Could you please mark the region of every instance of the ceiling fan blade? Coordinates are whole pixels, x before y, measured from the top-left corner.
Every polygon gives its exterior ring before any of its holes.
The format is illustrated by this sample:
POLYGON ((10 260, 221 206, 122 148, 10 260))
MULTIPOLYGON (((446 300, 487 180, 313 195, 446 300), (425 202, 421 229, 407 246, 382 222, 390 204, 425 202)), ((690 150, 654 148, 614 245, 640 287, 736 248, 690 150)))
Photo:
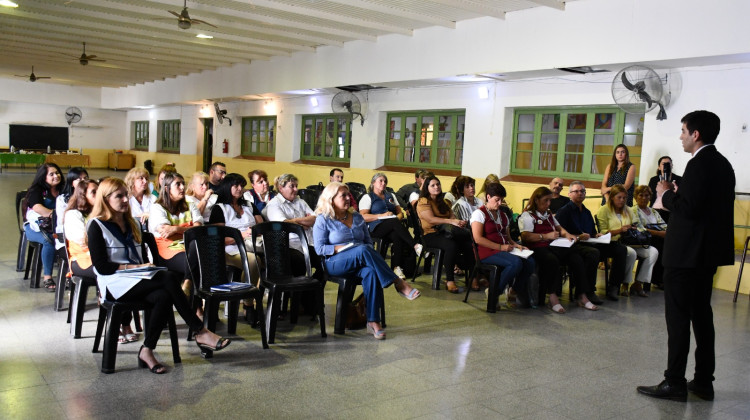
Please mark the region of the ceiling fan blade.
POLYGON ((168 11, 168 12, 179 18, 181 15, 179 13, 169 10, 168 11))
POLYGON ((210 26, 214 28, 218 28, 218 27, 212 24, 202 20, 196 19, 192 19, 192 23, 196 24, 201 23, 199 24, 204 24, 210 26))
POLYGON ((51 77, 47 76, 37 76, 36 78, 37 80, 42 79, 51 79, 51 77))

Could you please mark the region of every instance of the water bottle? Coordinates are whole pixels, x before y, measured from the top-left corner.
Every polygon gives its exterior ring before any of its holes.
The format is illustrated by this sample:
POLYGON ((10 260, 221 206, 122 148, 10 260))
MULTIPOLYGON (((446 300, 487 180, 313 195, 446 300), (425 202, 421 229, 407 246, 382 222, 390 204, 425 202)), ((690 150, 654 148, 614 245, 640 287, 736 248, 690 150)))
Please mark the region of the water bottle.
POLYGON ((49 144, 47 147, 47 154, 51 154, 51 147, 49 144))

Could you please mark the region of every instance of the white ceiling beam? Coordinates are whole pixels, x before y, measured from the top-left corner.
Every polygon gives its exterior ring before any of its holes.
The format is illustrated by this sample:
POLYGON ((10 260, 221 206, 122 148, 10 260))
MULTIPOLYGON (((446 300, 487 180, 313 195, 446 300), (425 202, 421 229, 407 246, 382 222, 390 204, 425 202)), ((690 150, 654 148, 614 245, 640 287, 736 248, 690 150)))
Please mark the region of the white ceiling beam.
POLYGON ((481 2, 466 0, 420 0, 423 1, 428 1, 439 5, 448 6, 453 8, 470 12, 482 16, 488 16, 505 20, 505 11, 496 7, 488 6, 485 2, 481 2))
POLYGON ((327 0, 327 1, 361 9, 368 11, 390 15, 395 19, 405 19, 425 23, 431 26, 440 26, 452 29, 455 29, 455 22, 450 20, 411 11, 406 8, 400 7, 394 4, 387 5, 365 0, 327 0))
POLYGON ((553 8, 562 11, 566 10, 565 9, 565 1, 551 0, 526 0, 537 5, 542 6, 553 8))

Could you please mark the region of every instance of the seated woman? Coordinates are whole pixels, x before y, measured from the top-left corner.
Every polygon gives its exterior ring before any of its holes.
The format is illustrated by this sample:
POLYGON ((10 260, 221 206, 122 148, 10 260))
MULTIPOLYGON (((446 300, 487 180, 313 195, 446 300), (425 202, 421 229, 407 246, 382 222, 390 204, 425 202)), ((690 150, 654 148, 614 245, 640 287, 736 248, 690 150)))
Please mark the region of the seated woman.
POLYGON ((637 204, 630 209, 637 217, 638 226, 645 228, 651 235, 651 246, 656 248, 659 254, 652 271, 651 283, 659 287, 663 287, 663 283, 662 278, 663 274, 662 257, 662 252, 667 225, 666 221, 662 219, 660 213, 648 205, 651 201, 651 190, 649 186, 641 185, 635 188, 634 195, 637 204))
MULTIPOLYGON (((500 208, 506 195, 506 189, 499 183, 491 183, 485 188, 487 202, 472 213, 470 220, 473 237, 478 247, 478 253, 482 263, 495 265, 503 268, 500 274, 498 289, 501 295, 507 286, 517 291, 517 296, 524 306, 529 304, 527 283, 530 276, 535 271, 535 263, 533 257, 523 258, 510 253, 515 249, 529 249, 518 244, 511 239, 509 233, 510 219, 500 208)), ((509 305, 515 303, 509 301, 509 305)))
POLYGON ((521 223, 521 236, 524 245, 534 251, 534 259, 539 270, 540 286, 539 304, 544 304, 545 296, 548 292, 551 311, 561 314, 566 312, 565 308, 560 304, 559 297, 562 292, 562 275, 560 265, 567 265, 571 280, 576 286, 576 300, 578 305, 586 309, 594 311, 599 309, 587 298, 587 293, 594 290, 599 256, 599 251, 582 253, 574 247, 564 247, 550 246, 551 242, 559 238, 565 238, 575 242, 576 237, 565 230, 549 211, 553 192, 546 187, 538 187, 532 194, 526 209, 519 219, 521 223))
POLYGON ((164 179, 167 174, 172 174, 177 173, 176 166, 172 163, 168 163, 163 165, 159 172, 155 183, 150 183, 149 188, 151 192, 155 199, 158 199, 163 187, 163 183, 164 179))
MULTIPOLYGON (((446 277, 446 288, 451 293, 460 293, 460 289, 456 285, 454 279, 454 266, 458 266, 464 269, 472 269, 475 265, 473 246, 471 242, 470 232, 466 229, 467 221, 456 219, 452 211, 445 201, 440 198, 442 191, 439 179, 434 176, 428 176, 422 185, 420 195, 416 209, 424 235, 423 239, 426 246, 443 249, 443 261, 446 277), (452 238, 445 237, 445 233, 437 231, 437 225, 448 224, 456 227, 452 231, 452 238)), ((472 288, 479 290, 478 279, 474 278, 472 284, 472 288)))
POLYGON ((420 292, 394 273, 379 253, 373 249, 369 231, 363 218, 359 213, 349 211, 350 205, 349 188, 342 183, 332 182, 321 192, 314 228, 315 248, 318 255, 323 256, 327 272, 334 276, 356 276, 362 278, 362 286, 367 308, 367 329, 377 340, 386 339, 386 334, 380 323, 380 308, 384 305, 382 289, 394 284, 398 293, 411 301, 420 296, 420 292), (351 242, 353 247, 345 248, 351 242))
MULTIPOLYGON (((298 196, 298 179, 292 174, 281 174, 274 181, 279 194, 267 204, 267 217, 269 221, 280 221, 298 224, 304 228, 309 246, 308 247, 311 265, 315 270, 314 277, 319 280, 323 279, 320 269, 321 260, 313 246, 312 228, 315 223, 316 218, 312 210, 307 203, 298 196)), ((291 237, 289 242, 292 249, 292 268, 295 275, 301 275, 305 273, 306 267, 304 256, 301 250, 301 242, 296 237, 291 237)))
MULTIPOLYGON (((88 173, 84 168, 78 167, 72 167, 69 170, 65 179, 64 187, 61 189, 61 193, 57 197, 55 205, 56 226, 55 233, 63 233, 63 217, 70 199, 73 195, 76 187, 80 181, 89 179, 88 173)), ((65 244, 58 237, 55 243, 56 250, 63 248, 65 244)))
POLYGON ((371 236, 377 238, 387 238, 392 244, 391 268, 402 279, 406 278, 406 273, 412 275, 415 268, 415 256, 421 253, 423 247, 417 243, 401 222, 404 214, 394 195, 386 190, 388 179, 384 173, 379 172, 372 177, 369 192, 362 197, 359 204, 360 213, 367 224, 371 236))
MULTIPOLYGON (((213 207, 208 223, 233 227, 241 231, 246 243, 247 259, 250 266, 251 283, 258 285, 259 273, 251 239, 252 235, 251 230, 252 226, 263 222, 262 216, 252 203, 248 203, 243 197, 243 190, 247 182, 241 174, 231 173, 226 175, 220 184, 216 193, 217 198, 216 203, 213 207)), ((242 268, 242 262, 239 250, 233 239, 226 238, 225 252, 227 264, 234 267, 242 268)))
POLYGON ((161 333, 168 321, 168 314, 175 308, 191 329, 197 332, 195 339, 197 346, 204 350, 218 351, 228 346, 231 340, 219 336, 203 327, 203 322, 193 313, 187 300, 178 285, 181 275, 167 270, 161 271, 149 280, 123 276, 118 270, 149 266, 154 264, 144 263, 140 250, 141 234, 138 224, 130 215, 127 190, 124 182, 116 178, 108 178, 103 180, 97 192, 95 204, 91 214, 87 234, 90 253, 100 291, 109 299, 122 302, 135 301, 146 301, 153 305, 151 315, 146 322, 144 344, 140 349, 138 355, 138 365, 156 374, 166 373, 166 368, 158 362, 153 352, 161 333))
MULTIPOLYGON (((616 184, 611 187, 609 200, 606 205, 601 207, 597 213, 597 219, 601 233, 611 233, 613 241, 621 239, 621 234, 631 229, 645 230, 642 226, 636 226, 637 217, 626 204, 627 196, 627 191, 621 184, 616 184)), ((641 297, 649 296, 643 289, 643 283, 650 283, 653 268, 660 252, 654 247, 650 246, 648 248, 642 247, 627 246, 627 251, 625 273, 625 282, 622 286, 621 295, 626 296, 636 294, 641 297), (642 258, 636 281, 633 284, 633 270, 637 257, 642 258), (627 287, 632 283, 629 291, 627 287)))
POLYGON ((482 205, 483 201, 475 197, 475 179, 467 176, 458 176, 452 187, 452 194, 456 199, 452 206, 452 210, 457 219, 468 221, 471 217, 474 211, 482 205))
POLYGON ((262 212, 269 202, 274 198, 276 194, 274 191, 270 191, 269 186, 268 176, 266 172, 262 170, 254 170, 248 173, 248 178, 250 181, 252 188, 244 193, 244 197, 246 201, 254 205, 258 210, 262 212))
POLYGON ((476 195, 479 199, 484 201, 485 203, 486 201, 486 189, 489 184, 494 183, 500 183, 500 181, 499 177, 495 174, 489 174, 484 181, 479 191, 476 195))
POLYGON ((185 231, 194 226, 199 226, 203 224, 203 219, 196 206, 188 204, 185 199, 185 187, 184 178, 178 173, 169 173, 164 177, 163 186, 163 192, 151 207, 151 213, 148 220, 149 231, 154 235, 160 256, 164 259, 165 265, 169 270, 181 273, 183 279, 187 279, 183 283, 183 290, 189 295, 192 287, 186 276, 189 271, 183 238, 185 231))
POLYGON ((129 195, 129 204, 132 217, 141 223, 141 225, 146 226, 151 209, 151 204, 156 201, 156 197, 148 192, 149 174, 147 170, 143 168, 132 168, 125 176, 124 181, 127 187, 129 195))
POLYGON ((48 230, 42 229, 38 222, 40 217, 47 218, 53 218, 57 198, 65 186, 61 176, 60 168, 55 163, 45 163, 39 167, 26 196, 27 201, 26 222, 24 226, 25 233, 28 240, 42 245, 41 256, 43 271, 43 287, 49 291, 54 291, 56 287, 52 274, 56 250, 52 237, 54 228, 51 219, 48 230))
POLYGON ((212 209, 217 200, 217 198, 213 190, 209 189, 209 176, 205 172, 199 171, 193 174, 185 194, 185 198, 188 203, 195 205, 205 221, 210 218, 212 209))

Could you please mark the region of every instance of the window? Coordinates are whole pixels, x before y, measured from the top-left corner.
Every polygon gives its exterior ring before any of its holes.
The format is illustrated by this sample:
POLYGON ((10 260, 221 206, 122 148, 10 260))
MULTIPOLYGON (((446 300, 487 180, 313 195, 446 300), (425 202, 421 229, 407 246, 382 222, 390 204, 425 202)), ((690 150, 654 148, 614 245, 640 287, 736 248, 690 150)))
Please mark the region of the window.
POLYGON ((616 145, 623 143, 628 147, 631 161, 636 165, 640 164, 643 134, 644 114, 629 114, 616 107, 600 107, 594 108, 572 107, 542 108, 518 109, 514 113, 513 150, 511 160, 511 173, 523 175, 536 175, 548 177, 558 175, 579 180, 601 180, 616 145))
POLYGON ((160 139, 160 151, 169 152, 180 152, 181 120, 163 120, 158 122, 158 136, 160 139))
POLYGON ((303 122, 301 158, 315 160, 348 162, 350 157, 352 119, 350 115, 346 114, 315 114, 315 115, 302 115, 303 122))
POLYGON ((133 121, 132 124, 132 130, 134 141, 134 149, 139 150, 143 150, 147 151, 149 146, 149 121, 133 121))
POLYGON ((437 111, 421 111, 388 113, 386 165, 400 166, 451 169, 461 169, 464 141, 465 119, 465 110, 437 111))
POLYGON ((273 157, 275 150, 274 144, 276 127, 276 116, 267 116, 263 117, 242 117, 241 148, 241 156, 268 156, 273 157))

